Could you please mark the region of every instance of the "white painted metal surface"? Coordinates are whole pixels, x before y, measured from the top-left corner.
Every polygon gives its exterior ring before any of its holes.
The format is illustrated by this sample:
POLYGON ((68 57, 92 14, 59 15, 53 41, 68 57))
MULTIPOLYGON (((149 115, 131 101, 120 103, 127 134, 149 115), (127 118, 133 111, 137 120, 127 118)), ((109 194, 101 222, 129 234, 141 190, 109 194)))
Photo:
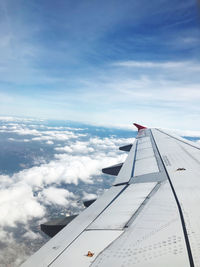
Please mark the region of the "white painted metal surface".
POLYGON ((138 137, 137 135, 138 138, 143 137, 147 136, 146 135, 146 130, 140 130, 138 133, 138 137))
POLYGON ((92 205, 86 209, 69 224, 54 237, 49 241, 39 250, 22 265, 24 267, 42 267, 47 266, 60 254, 70 245, 70 243, 74 241, 81 232, 85 230, 90 223, 102 212, 105 208, 119 193, 125 186, 118 186, 116 187, 112 187, 108 190, 96 201, 92 205))
POLYGON ((156 183, 145 183, 141 184, 137 183, 139 184, 133 184, 129 185, 123 193, 104 211, 88 228, 89 229, 123 229, 126 224, 141 205, 153 189, 155 187, 156 183))
POLYGON ((183 214, 190 244, 195 267, 200 267, 200 202, 200 165, 196 157, 199 152, 199 150, 189 145, 184 144, 176 139, 170 137, 162 133, 157 130, 152 130, 157 145, 163 159, 166 168, 180 204, 183 214), (177 170, 180 168, 184 168, 186 170, 177 170), (196 150, 196 153, 192 153, 196 150))
POLYGON ((181 223, 177 207, 168 181, 166 181, 154 195, 150 199, 135 219, 120 237, 98 256, 91 267, 111 267, 109 266, 118 267, 126 266, 145 267, 166 267, 170 266, 177 267, 190 267, 181 223))
POLYGON ((200 149, 200 145, 197 143, 189 140, 177 135, 176 134, 166 130, 158 129, 154 129, 157 130, 158 130, 163 133, 168 135, 168 136, 176 139, 192 146, 198 148, 196 149, 200 149))
POLYGON ((150 138, 149 141, 145 142, 141 142, 140 144, 138 139, 138 148, 137 149, 139 150, 142 149, 140 150, 150 148, 152 147, 151 141, 150 143, 150 138))
POLYGON ((138 139, 138 145, 141 145, 143 143, 147 143, 151 144, 151 142, 150 137, 145 135, 144 137, 138 139))
POLYGON ((134 175, 134 176, 138 176, 150 173, 154 173, 159 172, 159 170, 156 159, 155 157, 148 157, 150 158, 146 158, 138 160, 135 162, 134 175))
POLYGON ((121 235, 122 231, 96 230, 92 230, 94 231, 85 231, 73 242, 71 246, 58 257, 53 263, 48 266, 52 267, 87 267, 95 260, 96 256, 112 242, 118 237, 121 235), (90 252, 94 255, 90 257, 87 256, 88 252, 90 252), (104 238, 101 237, 103 236, 104 238))
MULTIPOLYGON (((189 152, 191 157, 196 159, 200 165, 200 145, 198 143, 190 141, 191 140, 187 140, 174 134, 172 134, 168 131, 165 133, 169 136, 167 137, 173 137, 177 142, 178 140, 181 141, 177 143, 182 147, 182 148, 186 150, 185 152, 187 153, 189 152)), ((160 131, 164 133, 166 132, 164 131, 158 130, 160 131)))
POLYGON ((186 153, 189 153, 192 158, 195 159, 200 165, 200 148, 196 149, 196 148, 189 145, 185 143, 181 142, 179 144, 182 148, 182 149, 186 150, 186 153))
POLYGON ((151 173, 155 173, 159 172, 159 170, 156 158, 154 153, 150 136, 146 136, 138 139, 138 143, 136 153, 136 160, 134 165, 134 169, 133 176, 139 176, 151 173))
POLYGON ((132 174, 132 170, 134 161, 136 148, 137 144, 137 140, 135 140, 129 153, 126 159, 126 160, 123 165, 113 185, 124 183, 128 182, 130 179, 132 174))
POLYGON ((137 152, 136 156, 136 160, 144 159, 145 158, 154 157, 154 152, 152 147, 148 147, 150 148, 142 149, 138 149, 137 152))

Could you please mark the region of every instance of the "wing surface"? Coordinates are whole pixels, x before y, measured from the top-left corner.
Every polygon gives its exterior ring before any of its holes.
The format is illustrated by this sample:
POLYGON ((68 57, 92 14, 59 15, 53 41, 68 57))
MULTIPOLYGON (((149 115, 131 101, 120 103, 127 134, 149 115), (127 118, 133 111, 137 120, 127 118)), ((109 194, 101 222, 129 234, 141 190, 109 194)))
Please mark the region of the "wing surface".
POLYGON ((135 142, 129 146, 130 151, 118 174, 112 187, 78 216, 23 264, 22 267, 49 266, 53 267, 64 266, 76 267, 81 266, 103 267, 134 266, 140 267, 181 266, 200 266, 200 210, 198 206, 200 202, 200 149, 196 145, 185 140, 158 129, 150 129, 137 125, 139 131, 135 142))

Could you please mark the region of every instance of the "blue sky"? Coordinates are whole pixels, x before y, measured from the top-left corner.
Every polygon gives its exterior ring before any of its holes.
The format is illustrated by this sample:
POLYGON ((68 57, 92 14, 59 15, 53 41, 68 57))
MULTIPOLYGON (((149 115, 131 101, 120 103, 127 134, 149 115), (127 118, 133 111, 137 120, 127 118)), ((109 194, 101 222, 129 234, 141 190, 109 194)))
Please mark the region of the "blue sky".
POLYGON ((2 0, 0 6, 0 115, 24 116, 71 120, 104 125, 129 125, 134 121, 140 122, 146 125, 172 128, 200 130, 199 118, 200 84, 200 20, 197 2, 192 0, 177 0, 173 1, 161 0, 121 1, 117 0, 101 1, 46 1, 18 1, 2 0))

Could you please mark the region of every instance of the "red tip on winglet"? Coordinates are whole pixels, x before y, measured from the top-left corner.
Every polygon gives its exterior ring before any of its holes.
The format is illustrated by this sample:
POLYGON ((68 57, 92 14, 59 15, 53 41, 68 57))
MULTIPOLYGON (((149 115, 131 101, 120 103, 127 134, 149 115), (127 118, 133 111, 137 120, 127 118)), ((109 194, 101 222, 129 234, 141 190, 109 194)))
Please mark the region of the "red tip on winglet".
POLYGON ((138 131, 143 129, 147 129, 147 127, 140 125, 136 123, 133 123, 133 125, 137 127, 138 131))

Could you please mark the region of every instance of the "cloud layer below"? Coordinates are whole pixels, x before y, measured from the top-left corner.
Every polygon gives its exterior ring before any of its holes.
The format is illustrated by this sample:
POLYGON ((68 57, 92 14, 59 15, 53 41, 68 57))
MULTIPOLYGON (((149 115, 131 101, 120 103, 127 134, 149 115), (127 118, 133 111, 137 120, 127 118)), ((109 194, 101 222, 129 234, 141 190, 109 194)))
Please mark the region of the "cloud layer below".
MULTIPOLYGON (((1 169, 0 180, 0 212, 2 216, 0 223, 0 235, 4 249, 0 256, 0 260, 4 260, 9 250, 10 256, 7 262, 11 262, 15 266, 43 244, 45 240, 41 235, 39 231, 34 228, 34 225, 38 225, 42 222, 49 219, 50 214, 54 214, 57 216, 76 213, 83 208, 80 199, 90 199, 102 194, 104 188, 110 186, 112 180, 103 180, 104 175, 101 173, 101 169, 125 161, 127 154, 118 150, 119 147, 134 142, 135 138, 126 138, 115 135, 108 129, 91 127, 51 126, 45 121, 9 118, 3 117, 0 121, 0 133, 3 145, 7 144, 7 149, 15 150, 15 146, 19 147, 16 158, 22 154, 30 154, 33 149, 36 149, 37 153, 43 152, 42 159, 38 158, 34 159, 34 164, 30 167, 26 167, 22 164, 21 170, 10 174, 4 174, 1 169), (32 245, 28 251, 22 246, 21 251, 18 244, 19 240, 19 234, 21 243, 25 244, 31 240, 32 245), (17 259, 15 250, 19 253, 17 259)), ((175 130, 174 133, 184 136, 189 136, 197 139, 200 135, 200 132, 175 130)), ((135 136, 134 132, 130 135, 129 131, 120 130, 119 134, 135 136)), ((113 132, 117 133, 117 129, 113 132)))
MULTIPOLYGON (((124 161, 126 157, 126 153, 122 153, 117 149, 120 145, 135 141, 134 138, 119 138, 115 136, 101 137, 93 135, 80 128, 75 128, 51 127, 43 125, 35 125, 31 122, 22 121, 17 122, 6 120, 0 120, 4 122, 0 126, 0 134, 7 138, 7 144, 19 144, 21 147, 36 144, 41 144, 41 148, 50 146, 52 155, 51 160, 42 162, 30 168, 26 168, 11 175, 1 174, 0 177, 1 182, 0 187, 0 210, 2 217, 0 224, 0 233, 5 247, 16 246, 18 232, 22 232, 21 241, 25 243, 27 239, 36 244, 43 240, 39 232, 32 229, 33 220, 38 224, 45 219, 49 214, 49 210, 55 207, 55 210, 79 209, 80 201, 80 197, 89 198, 100 193, 97 187, 93 192, 85 190, 77 194, 74 190, 75 186, 87 184, 95 186, 98 179, 102 179, 101 168, 124 161), (53 142, 48 145, 48 141, 53 142)), ((0 255, 0 259, 3 259, 8 250, 4 250, 0 255)), ((22 260, 26 257, 23 253, 17 256, 22 260)), ((10 256, 15 258, 14 248, 10 256)), ((36 250, 37 245, 29 251, 36 250)), ((13 266, 18 264, 12 262, 13 266)))

